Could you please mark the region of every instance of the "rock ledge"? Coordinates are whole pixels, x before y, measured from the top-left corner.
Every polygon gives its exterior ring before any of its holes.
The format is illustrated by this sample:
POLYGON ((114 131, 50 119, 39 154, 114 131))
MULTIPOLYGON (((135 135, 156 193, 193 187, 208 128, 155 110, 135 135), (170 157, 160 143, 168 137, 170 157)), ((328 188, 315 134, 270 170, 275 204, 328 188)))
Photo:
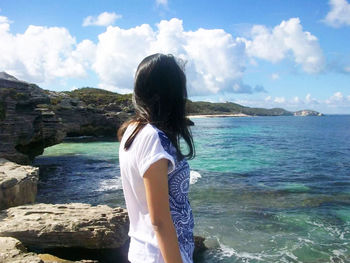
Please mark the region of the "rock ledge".
POLYGON ((81 203, 57 204, 50 204, 38 203, 38 204, 18 206, 7 209, 0 212, 0 220, 2 219, 0 227, 0 236, 17 238, 26 246, 38 248, 79 247, 91 249, 116 248, 121 247, 128 239, 129 222, 127 211, 122 208, 112 208, 106 205, 90 206, 92 205, 81 203))
POLYGON ((38 168, 30 166, 19 165, 2 158, 0 158, 0 210, 8 208, 14 206, 32 203, 35 201, 37 190, 37 184, 39 177, 38 168))

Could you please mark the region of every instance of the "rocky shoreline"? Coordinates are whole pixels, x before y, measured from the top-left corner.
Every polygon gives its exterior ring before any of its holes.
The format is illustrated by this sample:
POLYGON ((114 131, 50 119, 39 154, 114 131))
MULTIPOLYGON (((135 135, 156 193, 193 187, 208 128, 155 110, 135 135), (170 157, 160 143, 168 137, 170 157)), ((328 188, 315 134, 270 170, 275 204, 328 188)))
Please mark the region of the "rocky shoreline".
POLYGON ((127 262, 126 248, 128 241, 129 220, 126 209, 120 207, 112 208, 106 205, 91 206, 90 204, 79 203, 59 204, 53 204, 35 203, 37 191, 37 185, 39 178, 38 168, 27 165, 20 165, 1 158, 0 160, 0 262, 69 262, 52 255, 40 255, 48 252, 55 253, 60 256, 78 260, 77 262, 110 262, 106 260, 97 260, 114 256, 120 262, 127 262), (91 259, 84 258, 85 254, 90 255, 91 259), (84 253, 76 254, 77 250, 84 253))
MULTIPOLYGON (((118 127, 134 113, 128 102, 131 98, 105 91, 98 91, 98 96, 95 89, 87 89, 82 94, 78 92, 71 94, 60 92, 45 91, 37 86, 17 79, 5 73, 0 73, 0 262, 127 262, 129 221, 126 209, 120 207, 112 208, 106 205, 93 206, 89 204, 79 203, 53 204, 35 203, 39 173, 38 168, 26 164, 30 164, 36 156, 41 155, 46 147, 60 143, 68 136, 75 137, 79 136, 108 137, 115 138, 118 127)), ((205 249, 204 238, 195 236, 195 257, 205 249)))
MULTIPOLYGON (((0 202, 2 206, 0 210, 0 262, 111 262, 128 262, 127 257, 129 242, 128 232, 129 228, 129 221, 127 209, 119 207, 113 208, 106 205, 93 206, 85 203, 73 203, 55 204, 35 203, 35 199, 38 180, 38 168, 16 164, 4 159, 0 159, 0 202)), ((199 257, 202 252, 206 250, 203 237, 195 236, 195 258, 199 257)))

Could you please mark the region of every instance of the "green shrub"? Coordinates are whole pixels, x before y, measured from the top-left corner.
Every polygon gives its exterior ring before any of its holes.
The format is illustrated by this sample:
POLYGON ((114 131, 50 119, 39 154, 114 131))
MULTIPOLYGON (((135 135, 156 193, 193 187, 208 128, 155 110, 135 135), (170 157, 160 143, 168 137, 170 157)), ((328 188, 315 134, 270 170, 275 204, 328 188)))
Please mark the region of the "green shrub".
POLYGON ((66 91, 65 93, 74 98, 76 98, 84 102, 88 105, 93 105, 97 107, 102 107, 107 105, 111 103, 115 103, 122 104, 126 106, 131 104, 131 94, 120 94, 105 90, 101 89, 86 87, 82 88, 71 91, 66 91))
POLYGON ((60 103, 62 100, 62 98, 60 97, 53 97, 49 99, 51 100, 50 101, 52 105, 56 105, 60 103))
POLYGON ((15 93, 13 98, 17 100, 25 100, 29 98, 28 94, 19 92, 17 92, 15 93))

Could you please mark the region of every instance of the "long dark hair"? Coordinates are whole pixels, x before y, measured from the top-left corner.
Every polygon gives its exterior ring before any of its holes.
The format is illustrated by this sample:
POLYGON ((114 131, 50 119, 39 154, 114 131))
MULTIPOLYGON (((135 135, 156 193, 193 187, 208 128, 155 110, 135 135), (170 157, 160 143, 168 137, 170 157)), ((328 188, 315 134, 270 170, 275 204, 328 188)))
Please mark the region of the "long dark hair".
POLYGON ((132 98, 136 113, 134 118, 122 124, 118 131, 118 139, 121 139, 127 127, 130 123, 137 123, 136 127, 125 143, 124 147, 125 151, 129 149, 139 131, 148 123, 152 124, 165 133, 177 150, 178 156, 181 159, 185 158, 192 159, 195 155, 195 150, 192 135, 188 127, 189 122, 186 116, 186 104, 187 98, 186 77, 182 68, 173 55, 166 55, 157 53, 146 57, 142 60, 137 69, 134 82, 134 90, 132 98), (182 136, 188 146, 188 154, 182 154, 180 147, 180 140, 182 136))

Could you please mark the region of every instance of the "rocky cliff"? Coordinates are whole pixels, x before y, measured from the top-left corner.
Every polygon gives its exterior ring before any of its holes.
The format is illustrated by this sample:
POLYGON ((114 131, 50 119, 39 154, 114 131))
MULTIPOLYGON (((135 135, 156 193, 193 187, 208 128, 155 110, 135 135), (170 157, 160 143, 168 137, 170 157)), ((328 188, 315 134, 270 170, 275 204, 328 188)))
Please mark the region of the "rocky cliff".
POLYGON ((0 156, 7 159, 18 163, 27 164, 36 156, 42 154, 44 148, 61 142, 66 134, 63 128, 62 122, 55 113, 45 106, 50 102, 49 96, 40 88, 34 84, 30 84, 5 75, 7 78, 0 78, 0 156))
POLYGON ((122 122, 129 118, 133 113, 131 106, 131 99, 126 95, 122 95, 111 92, 95 89, 82 89, 76 92, 56 92, 44 90, 36 85, 19 80, 3 72, 0 75, 0 157, 22 164, 28 164, 37 156, 42 154, 45 148, 60 143, 67 136, 77 136, 116 137, 117 130, 122 122))
POLYGON ((134 113, 131 104, 131 99, 127 96, 99 89, 89 88, 83 88, 81 89, 69 92, 61 92, 45 91, 50 98, 50 105, 48 106, 55 114, 61 118, 64 126, 64 129, 68 136, 84 136, 107 137, 117 138, 116 137, 117 130, 123 121, 124 121, 134 113))

